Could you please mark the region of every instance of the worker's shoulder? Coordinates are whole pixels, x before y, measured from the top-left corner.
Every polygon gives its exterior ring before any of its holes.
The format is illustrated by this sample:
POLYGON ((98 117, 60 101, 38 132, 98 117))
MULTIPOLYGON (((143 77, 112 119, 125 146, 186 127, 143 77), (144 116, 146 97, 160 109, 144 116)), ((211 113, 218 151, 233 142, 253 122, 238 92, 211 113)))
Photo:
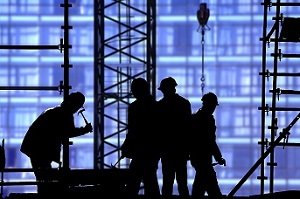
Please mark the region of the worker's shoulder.
POLYGON ((186 98, 178 94, 175 96, 177 96, 177 100, 182 102, 183 103, 190 104, 190 101, 186 98))

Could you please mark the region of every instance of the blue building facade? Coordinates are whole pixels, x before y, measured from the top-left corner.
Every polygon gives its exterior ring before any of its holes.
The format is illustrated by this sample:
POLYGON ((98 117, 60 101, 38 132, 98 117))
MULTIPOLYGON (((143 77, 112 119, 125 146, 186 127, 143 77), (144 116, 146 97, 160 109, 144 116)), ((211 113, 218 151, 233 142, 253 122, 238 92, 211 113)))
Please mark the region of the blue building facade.
MULTIPOLYGON (((201 107, 202 84, 205 92, 214 91, 219 97, 220 104, 215 113, 218 141, 224 157, 227 161, 227 167, 216 166, 216 170, 222 192, 227 195, 260 156, 260 148, 258 144, 261 134, 261 114, 258 108, 261 104, 261 78, 262 44, 259 39, 262 35, 263 8, 260 1, 230 0, 210 0, 206 1, 210 11, 210 17, 208 21, 209 30, 205 32, 205 57, 204 73, 205 81, 201 81, 202 72, 201 57, 201 34, 196 16, 200 1, 196 0, 157 0, 157 84, 166 76, 173 76, 178 82, 177 92, 190 100, 194 112, 201 107)), ((43 44, 48 45, 58 44, 63 36, 63 10, 60 6, 61 0, 0 0, 0 45, 16 45, 20 44, 37 45, 43 44)), ((0 90, 0 138, 5 140, 6 158, 6 167, 30 168, 29 158, 20 153, 19 148, 25 133, 30 124, 44 109, 59 104, 63 97, 58 91, 24 91, 0 90)), ((93 122, 93 69, 94 65, 93 56, 93 31, 94 24, 93 1, 85 0, 71 0, 73 6, 70 10, 70 24, 74 27, 70 31, 70 42, 72 46, 70 50, 70 62, 73 66, 70 70, 70 79, 71 91, 82 91, 87 97, 85 116, 93 122)), ((0 52, 0 86, 57 86, 63 79, 63 54, 57 50, 44 50, 40 51, 26 50, 2 50, 0 52)), ((276 148, 276 160, 278 164, 275 170, 275 190, 299 189, 300 185, 300 163, 297 153, 300 148, 276 148)), ((93 135, 89 134, 72 140, 74 144, 70 147, 70 168, 93 168, 93 135)), ((246 182, 236 195, 250 195, 259 193, 260 181, 255 178, 259 175, 259 168, 246 182)), ((33 173, 6 173, 5 180, 15 180, 34 179, 33 173)), ((36 191, 34 186, 4 187, 6 193, 13 192, 27 192, 36 191)), ((278 125, 281 129, 286 126, 293 117, 293 113, 280 113, 278 125)), ((279 83, 281 87, 298 88, 300 82, 296 79, 280 79, 279 83)), ((296 72, 297 61, 285 61, 280 70, 285 71, 296 72)), ((279 101, 283 105, 300 105, 295 95, 287 100, 279 101)), ((289 139, 297 142, 300 138, 300 129, 296 125, 289 139)), ((294 7, 281 10, 291 15, 297 14, 300 8, 294 7)), ((189 185, 193 182, 194 170, 189 166, 189 185)), ((82 125, 84 121, 80 117, 76 117, 76 125, 82 125)), ((297 46, 285 46, 292 51, 300 50, 297 46)), ((271 79, 267 84, 267 90, 271 88, 271 79)), ((161 93, 157 91, 157 99, 162 98, 161 93)), ((275 14, 271 7, 270 15, 275 14)), ((266 180, 266 193, 268 190, 268 184, 266 180)), ((267 62, 272 66, 272 59, 267 62)), ((265 167, 267 176, 269 169, 265 167)))

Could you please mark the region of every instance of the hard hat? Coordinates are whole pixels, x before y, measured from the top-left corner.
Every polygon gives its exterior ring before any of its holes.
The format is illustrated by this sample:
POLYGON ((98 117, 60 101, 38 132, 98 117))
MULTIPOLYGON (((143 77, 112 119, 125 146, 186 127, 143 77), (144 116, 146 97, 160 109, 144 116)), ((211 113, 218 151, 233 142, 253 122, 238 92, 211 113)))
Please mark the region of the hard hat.
POLYGON ((85 102, 85 96, 80 92, 72 92, 74 93, 70 93, 69 96, 67 96, 66 100, 64 100, 75 105, 82 106, 83 106, 83 105, 85 102))
POLYGON ((158 86, 158 90, 162 90, 166 88, 174 88, 178 85, 175 79, 171 77, 168 77, 164 79, 161 81, 159 88, 158 86))
POLYGON ((213 93, 211 92, 204 94, 201 100, 204 102, 212 104, 219 105, 217 96, 213 93))
POLYGON ((149 86, 147 81, 143 78, 136 78, 135 80, 134 78, 131 84, 131 90, 148 90, 148 88, 149 86))
POLYGON ((150 90, 149 89, 149 85, 147 81, 143 78, 137 78, 133 80, 131 84, 131 90, 132 94, 136 97, 144 96, 148 94, 149 94, 150 90))

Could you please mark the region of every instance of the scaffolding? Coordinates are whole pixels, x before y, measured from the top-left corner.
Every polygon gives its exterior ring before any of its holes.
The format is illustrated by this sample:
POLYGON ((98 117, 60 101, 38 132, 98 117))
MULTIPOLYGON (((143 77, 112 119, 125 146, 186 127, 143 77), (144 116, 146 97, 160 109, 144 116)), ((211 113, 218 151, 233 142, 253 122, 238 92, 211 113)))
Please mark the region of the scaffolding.
POLYGON ((276 146, 300 146, 300 143, 289 143, 288 140, 291 128, 294 126, 300 117, 300 113, 298 113, 290 123, 283 128, 279 134, 277 132, 279 128, 278 121, 278 116, 277 112, 282 111, 300 111, 300 108, 294 107, 279 107, 278 102, 282 95, 300 94, 300 92, 295 90, 288 90, 279 88, 278 77, 299 77, 300 73, 283 72, 279 72, 280 61, 284 58, 300 58, 300 54, 290 53, 284 53, 280 45, 284 43, 286 44, 290 42, 300 42, 300 32, 298 28, 295 31, 295 23, 300 19, 294 19, 290 22, 291 18, 285 17, 281 11, 281 7, 286 6, 300 6, 300 3, 284 2, 277 0, 274 4, 270 0, 266 0, 260 4, 264 7, 263 18, 263 35, 261 39, 262 43, 262 72, 258 73, 262 77, 261 106, 257 109, 261 111, 261 140, 257 143, 261 146, 260 157, 257 161, 243 177, 227 196, 232 197, 242 185, 253 173, 260 165, 260 175, 256 178, 260 180, 260 195, 264 194, 265 190, 265 181, 269 180, 269 193, 274 193, 274 175, 277 164, 275 160, 275 152, 274 150, 276 146), (268 32, 268 20, 269 22, 268 14, 272 8, 275 8, 275 16, 272 17, 273 25, 268 32), (268 64, 267 57, 270 56, 272 60, 272 68, 270 69, 266 68, 268 64), (267 81, 271 78, 273 79, 271 83, 272 89, 267 91, 267 81), (271 112, 271 118, 270 125, 267 126, 266 117, 271 112), (265 165, 269 167, 269 178, 265 174, 265 165), (271 102, 271 106, 267 103, 268 93, 270 93, 271 102), (268 54, 268 48, 272 45, 273 53, 268 54), (266 133, 266 129, 270 130, 269 137, 266 133), (269 162, 265 163, 265 159, 269 156, 269 162))
MULTIPOLYGON (((63 54, 64 60, 63 64, 60 65, 63 69, 63 79, 54 86, 10 86, 8 85, 0 86, 0 90, 24 90, 31 91, 35 90, 40 91, 44 90, 45 91, 56 91, 60 94, 63 93, 64 100, 69 94, 70 89, 72 88, 69 82, 69 69, 73 66, 70 64, 69 51, 72 47, 69 42, 69 32, 72 27, 69 22, 69 10, 72 6, 68 0, 64 0, 59 6, 64 9, 64 24, 60 27, 63 31, 63 38, 60 38, 57 44, 49 45, 45 45, 41 44, 37 45, 0 45, 0 50, 55 50, 62 54, 63 54)), ((71 143, 67 137, 63 142, 63 153, 62 168, 65 172, 69 170, 69 146, 71 143)), ((37 181, 15 182, 11 181, 9 182, 5 182, 2 176, 1 185, 1 189, 3 185, 4 186, 29 185, 34 185, 38 183, 37 181)), ((33 172, 33 169, 21 168, 4 168, 2 172, 33 172)))
POLYGON ((94 95, 95 108, 94 109, 94 155, 94 169, 102 169, 111 167, 113 163, 118 162, 116 166, 121 167, 119 160, 121 155, 119 150, 125 136, 127 129, 127 108, 132 97, 130 91, 130 84, 131 80, 137 77, 144 77, 150 84, 152 94, 155 96, 156 52, 156 0, 141 1, 119 0, 95 0, 94 23, 95 21, 94 30, 95 34, 94 41, 95 45, 94 58, 95 62, 94 95))

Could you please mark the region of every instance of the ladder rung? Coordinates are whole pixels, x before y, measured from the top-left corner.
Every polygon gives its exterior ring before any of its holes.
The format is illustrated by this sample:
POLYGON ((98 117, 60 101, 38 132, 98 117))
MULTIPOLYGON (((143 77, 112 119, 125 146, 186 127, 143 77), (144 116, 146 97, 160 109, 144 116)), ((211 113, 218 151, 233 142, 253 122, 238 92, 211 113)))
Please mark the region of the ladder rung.
POLYGON ((277 126, 273 126, 272 128, 272 126, 268 126, 268 130, 269 129, 277 130, 279 128, 277 126))
POLYGON ((269 178, 266 176, 260 177, 262 176, 257 176, 257 179, 261 179, 266 180, 269 178))
POLYGON ((270 163, 272 162, 268 162, 267 165, 270 166, 277 166, 277 163, 275 162, 270 163))

